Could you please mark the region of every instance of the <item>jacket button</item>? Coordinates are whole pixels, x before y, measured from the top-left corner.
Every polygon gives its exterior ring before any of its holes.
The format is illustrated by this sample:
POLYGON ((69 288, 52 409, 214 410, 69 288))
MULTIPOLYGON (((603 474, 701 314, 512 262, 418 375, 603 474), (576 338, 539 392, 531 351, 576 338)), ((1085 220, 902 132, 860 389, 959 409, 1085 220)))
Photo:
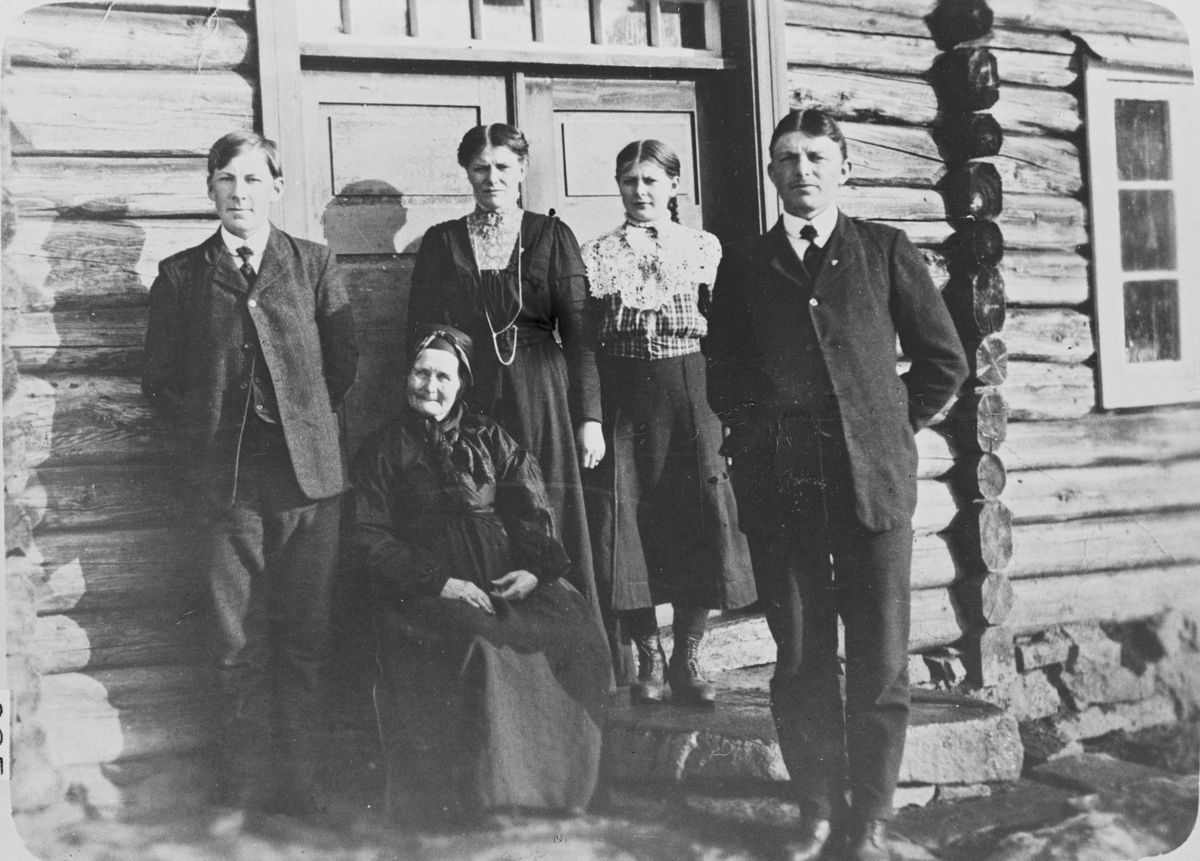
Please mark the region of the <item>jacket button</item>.
POLYGON ((257 404, 255 408, 257 411, 262 412, 264 408, 262 404, 257 404))
POLYGON ((814 307, 818 305, 818 300, 814 297, 815 298, 810 298, 809 302, 810 306, 814 307))
POLYGON ((243 349, 248 351, 253 349, 252 344, 248 343, 243 344, 243 349))
POLYGON ((247 304, 249 308, 256 308, 257 306, 257 301, 253 299, 249 299, 251 300, 248 300, 247 304))

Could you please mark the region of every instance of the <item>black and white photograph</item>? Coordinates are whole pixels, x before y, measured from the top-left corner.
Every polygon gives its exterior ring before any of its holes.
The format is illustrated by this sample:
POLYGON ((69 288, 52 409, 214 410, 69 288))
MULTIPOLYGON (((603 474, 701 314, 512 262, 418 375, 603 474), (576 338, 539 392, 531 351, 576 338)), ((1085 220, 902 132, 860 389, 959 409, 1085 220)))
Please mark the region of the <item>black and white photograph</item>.
POLYGON ((2 395, 5 569, 0 618, 0 858, 54 861, 1188 861, 1200 852, 1200 154, 1200 5, 1194 0, 3 0, 0 112, 2 395))

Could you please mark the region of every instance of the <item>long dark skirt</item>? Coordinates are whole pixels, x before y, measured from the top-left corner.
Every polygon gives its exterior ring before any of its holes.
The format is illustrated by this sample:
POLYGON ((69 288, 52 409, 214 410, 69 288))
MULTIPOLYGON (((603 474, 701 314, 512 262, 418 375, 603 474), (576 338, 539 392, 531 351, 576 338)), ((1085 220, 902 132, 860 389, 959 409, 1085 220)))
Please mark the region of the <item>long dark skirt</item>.
MULTIPOLYGON (((568 402, 567 360, 549 332, 535 332, 530 335, 523 331, 512 364, 507 366, 492 362, 492 377, 480 399, 472 399, 472 404, 492 418, 538 460, 559 538, 576 568, 572 582, 594 606, 595 599, 592 552, 584 503, 580 469, 568 402)), ((492 350, 491 343, 478 344, 476 350, 492 350)))
POLYGON ((586 807, 598 779, 604 707, 611 678, 607 648, 587 602, 574 588, 558 579, 539 586, 522 602, 498 602, 497 615, 491 616, 460 601, 426 597, 386 605, 377 615, 380 674, 374 695, 388 772, 388 806, 394 815, 413 822, 512 807, 564 810, 586 807))
POLYGON ((599 364, 608 454, 588 478, 590 526, 600 599, 605 610, 630 610, 669 602, 697 608, 732 609, 751 604, 756 596, 746 539, 738 527, 736 507, 723 456, 719 456, 721 425, 706 401, 706 372, 703 354, 655 360, 603 357, 599 364))

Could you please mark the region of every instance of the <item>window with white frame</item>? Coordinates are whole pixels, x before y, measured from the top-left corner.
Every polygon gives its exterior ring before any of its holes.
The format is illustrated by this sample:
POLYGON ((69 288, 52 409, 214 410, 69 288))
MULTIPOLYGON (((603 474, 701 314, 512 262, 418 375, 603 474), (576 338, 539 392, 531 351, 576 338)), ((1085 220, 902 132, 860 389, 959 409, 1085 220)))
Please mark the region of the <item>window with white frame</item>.
POLYGON ((1100 404, 1105 409, 1200 401, 1200 164, 1200 111, 1192 79, 1123 69, 1092 62, 1085 72, 1095 318, 1099 364, 1100 404))

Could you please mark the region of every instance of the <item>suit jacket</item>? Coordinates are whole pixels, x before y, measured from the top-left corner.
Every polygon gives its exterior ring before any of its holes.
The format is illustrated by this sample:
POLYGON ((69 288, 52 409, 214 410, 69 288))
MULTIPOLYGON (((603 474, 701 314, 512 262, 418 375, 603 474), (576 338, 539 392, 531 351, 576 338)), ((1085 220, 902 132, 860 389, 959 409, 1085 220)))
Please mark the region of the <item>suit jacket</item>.
MULTIPOLYGON (((901 230, 840 215, 812 285, 812 303, 808 308, 837 401, 855 492, 856 514, 869 530, 885 531, 910 520, 916 505, 916 448, 913 434, 930 420, 958 390, 968 371, 963 349, 943 299, 930 278, 922 257, 901 230), (898 378, 896 339, 912 366, 898 378)), ((774 461, 742 457, 758 445, 787 405, 779 397, 784 374, 779 347, 790 337, 777 310, 785 292, 802 288, 803 268, 788 240, 781 219, 769 233, 727 246, 717 277, 705 350, 710 362, 709 400, 731 428, 726 450, 744 470, 774 469, 774 461)))
POLYGON ((355 378, 358 354, 348 296, 331 252, 323 246, 295 238, 273 227, 252 289, 224 245, 219 231, 204 243, 163 260, 151 289, 142 389, 152 405, 171 419, 183 438, 190 465, 215 499, 229 499, 235 484, 239 442, 246 417, 252 361, 258 342, 274 385, 280 421, 298 484, 307 497, 321 500, 338 494, 348 487, 336 413, 355 378))

